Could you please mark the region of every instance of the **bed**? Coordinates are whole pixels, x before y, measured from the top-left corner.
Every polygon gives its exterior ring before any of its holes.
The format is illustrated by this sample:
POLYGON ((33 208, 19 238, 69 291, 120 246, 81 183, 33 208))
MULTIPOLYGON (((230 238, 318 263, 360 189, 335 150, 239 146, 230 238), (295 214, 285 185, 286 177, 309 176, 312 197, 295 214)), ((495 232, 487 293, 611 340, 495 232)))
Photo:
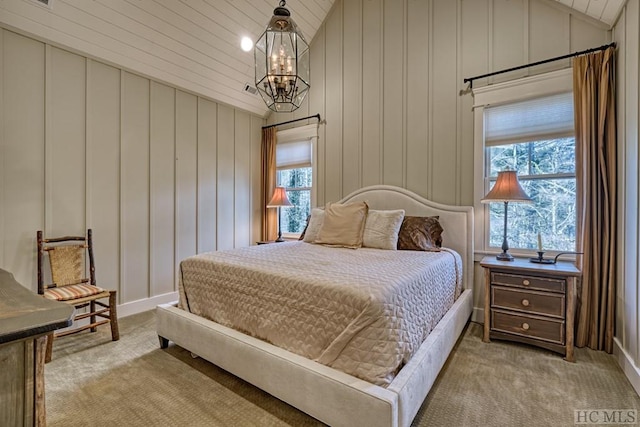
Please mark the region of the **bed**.
MULTIPOLYGON (((473 259, 473 213, 471 207, 447 206, 429 201, 407 190, 389 186, 373 186, 358 190, 342 199, 341 203, 366 201, 370 208, 379 210, 404 209, 407 216, 439 216, 444 232, 444 246, 458 254, 457 262, 463 267, 460 273, 461 285, 450 308, 421 343, 410 349, 410 358, 403 360, 400 371, 376 373, 369 379, 366 372, 351 371, 338 363, 339 370, 305 357, 184 310, 173 304, 162 305, 157 308, 157 330, 162 347, 170 340, 327 424, 337 426, 409 426, 415 416, 470 316, 472 309, 473 259)), ((286 251, 286 245, 273 245, 271 251, 264 249, 259 252, 286 251)), ((208 255, 201 255, 190 262, 205 262, 208 255)), ((197 312, 195 300, 189 300, 189 310, 197 312)), ((358 256, 366 256, 366 250, 351 251, 358 256)), ((443 259, 451 255, 444 251, 437 255, 443 259)), ((318 246, 297 242, 287 246, 301 245, 318 246)), ((188 299, 183 294, 182 305, 188 299)), ((235 277, 235 273, 229 273, 229 278, 235 277)), ((355 341, 348 336, 346 342, 355 341)))

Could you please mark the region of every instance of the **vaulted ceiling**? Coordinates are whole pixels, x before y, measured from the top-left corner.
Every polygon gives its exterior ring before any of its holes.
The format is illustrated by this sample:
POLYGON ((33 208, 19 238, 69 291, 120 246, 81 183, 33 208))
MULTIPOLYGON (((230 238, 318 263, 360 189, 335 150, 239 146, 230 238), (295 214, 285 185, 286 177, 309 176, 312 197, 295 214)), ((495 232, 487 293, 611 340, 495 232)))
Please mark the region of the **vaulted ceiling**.
MULTIPOLYGON (((247 92, 245 88, 254 84, 254 53, 240 50, 240 39, 246 35, 255 41, 263 32, 280 0, 103 0, 99 1, 79 0, 0 0, 0 22, 13 28, 56 42, 65 47, 149 76, 193 92, 263 116, 269 112, 259 95, 247 92)), ((335 0, 287 0, 286 6, 309 44, 332 9, 335 0)), ((614 24, 626 0, 540 0, 560 8, 571 8, 589 19, 596 20, 609 27, 614 24)))
MULTIPOLYGON (((228 28, 232 33, 239 34, 245 31, 254 41, 263 32, 265 26, 278 2, 277 0, 263 0, 253 2, 249 0, 203 0, 214 6, 221 13, 209 17, 219 24, 228 28)), ((335 0, 288 0, 286 6, 291 12, 292 17, 298 25, 307 41, 311 42, 332 6, 335 0)), ((553 0, 558 3, 573 9, 584 15, 604 23, 609 26, 613 25, 626 1, 627 0, 553 0)), ((252 84, 254 79, 253 58, 251 54, 243 54, 242 61, 248 65, 237 77, 252 84)), ((221 40, 221 42, 235 43, 239 40, 221 40)), ((261 101, 258 95, 253 95, 254 100, 261 101)), ((238 82, 238 89, 242 90, 244 86, 238 82)))

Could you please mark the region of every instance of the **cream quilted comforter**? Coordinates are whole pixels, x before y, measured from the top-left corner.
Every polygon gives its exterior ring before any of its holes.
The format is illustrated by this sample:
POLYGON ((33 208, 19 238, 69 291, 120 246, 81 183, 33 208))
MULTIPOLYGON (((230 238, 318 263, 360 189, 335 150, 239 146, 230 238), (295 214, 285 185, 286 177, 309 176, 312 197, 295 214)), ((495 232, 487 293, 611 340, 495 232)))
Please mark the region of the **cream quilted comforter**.
POLYGON ((462 266, 459 254, 448 250, 438 252, 393 251, 362 248, 358 250, 328 247, 301 242, 286 242, 196 255, 181 262, 180 288, 180 307, 198 315, 264 340, 282 348, 381 386, 388 385, 455 301, 461 291, 462 266))

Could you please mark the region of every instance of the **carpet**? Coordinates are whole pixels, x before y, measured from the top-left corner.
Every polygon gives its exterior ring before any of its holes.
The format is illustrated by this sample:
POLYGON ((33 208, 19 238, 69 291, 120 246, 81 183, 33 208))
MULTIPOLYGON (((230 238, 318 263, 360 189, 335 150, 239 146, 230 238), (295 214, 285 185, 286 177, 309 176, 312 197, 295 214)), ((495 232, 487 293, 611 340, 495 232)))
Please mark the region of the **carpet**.
MULTIPOLYGON (((320 422, 200 358, 192 358, 189 352, 172 344, 165 350, 160 350, 155 332, 155 313, 151 311, 120 319, 120 341, 111 342, 108 328, 99 328, 97 333, 84 333, 55 340, 53 359, 45 368, 47 420, 49 427, 98 426, 320 426, 320 422)), ((576 349, 576 363, 565 362, 560 355, 530 346, 498 341, 487 344, 481 342, 482 326, 470 322, 413 422, 413 426, 574 426, 574 410, 630 409, 640 411, 640 399, 611 355, 586 349, 576 349)))

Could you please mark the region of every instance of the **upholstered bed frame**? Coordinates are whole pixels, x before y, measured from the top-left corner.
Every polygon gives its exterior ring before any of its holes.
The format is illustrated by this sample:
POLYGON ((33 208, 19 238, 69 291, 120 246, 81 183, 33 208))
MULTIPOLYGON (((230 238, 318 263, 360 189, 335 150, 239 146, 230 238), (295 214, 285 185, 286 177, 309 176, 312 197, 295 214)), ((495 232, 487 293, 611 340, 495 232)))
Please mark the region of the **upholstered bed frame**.
POLYGON ((469 318, 472 311, 473 261, 473 212, 471 207, 443 205, 429 201, 405 189, 389 186, 371 186, 355 191, 340 202, 366 201, 371 209, 405 209, 406 215, 421 216, 438 215, 444 230, 443 245, 457 251, 462 257, 465 290, 430 334, 417 352, 403 368, 387 388, 380 387, 274 346, 180 309, 171 304, 157 306, 157 331, 162 347, 166 347, 169 340, 316 418, 332 426, 409 426, 414 418, 469 318))

